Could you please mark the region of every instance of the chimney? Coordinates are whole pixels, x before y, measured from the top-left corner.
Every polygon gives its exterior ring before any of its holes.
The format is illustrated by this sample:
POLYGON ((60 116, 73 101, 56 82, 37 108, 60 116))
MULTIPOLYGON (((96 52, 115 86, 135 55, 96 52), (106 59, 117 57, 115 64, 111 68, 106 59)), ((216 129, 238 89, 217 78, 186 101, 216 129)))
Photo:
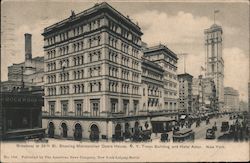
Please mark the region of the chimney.
POLYGON ((24 34, 25 38, 25 61, 33 59, 32 58, 32 38, 31 40, 32 35, 28 33, 26 33, 24 34))

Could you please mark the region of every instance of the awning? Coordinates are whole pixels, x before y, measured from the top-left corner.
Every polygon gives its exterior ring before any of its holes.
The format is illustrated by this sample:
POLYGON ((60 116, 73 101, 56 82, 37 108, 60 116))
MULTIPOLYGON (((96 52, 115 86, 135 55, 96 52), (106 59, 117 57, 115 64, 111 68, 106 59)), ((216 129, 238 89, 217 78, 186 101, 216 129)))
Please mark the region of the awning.
POLYGON ((186 117, 186 115, 182 115, 181 114, 180 119, 185 119, 186 117))
POLYGON ((151 119, 151 122, 163 122, 172 121, 176 119, 169 117, 161 116, 159 117, 155 117, 151 119))

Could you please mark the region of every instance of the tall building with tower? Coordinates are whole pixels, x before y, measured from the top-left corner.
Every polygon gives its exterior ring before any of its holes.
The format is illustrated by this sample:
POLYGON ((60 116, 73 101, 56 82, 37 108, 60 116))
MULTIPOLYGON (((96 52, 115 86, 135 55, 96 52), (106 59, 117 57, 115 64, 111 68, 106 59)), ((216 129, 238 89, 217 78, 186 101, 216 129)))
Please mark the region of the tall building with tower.
POLYGON ((223 106, 224 102, 224 62, 222 54, 222 36, 223 32, 222 27, 217 25, 218 24, 213 24, 212 26, 204 31, 205 37, 206 60, 205 65, 206 63, 206 70, 205 77, 212 78, 214 81, 216 88, 216 96, 218 100, 220 110, 223 106))

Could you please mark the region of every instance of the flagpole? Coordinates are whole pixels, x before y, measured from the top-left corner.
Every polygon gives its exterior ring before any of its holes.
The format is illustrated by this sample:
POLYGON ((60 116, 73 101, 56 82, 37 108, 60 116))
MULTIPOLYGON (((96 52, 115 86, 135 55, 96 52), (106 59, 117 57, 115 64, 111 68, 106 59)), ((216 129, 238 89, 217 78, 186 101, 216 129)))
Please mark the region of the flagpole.
POLYGON ((215 9, 214 11, 214 25, 215 23, 215 9))

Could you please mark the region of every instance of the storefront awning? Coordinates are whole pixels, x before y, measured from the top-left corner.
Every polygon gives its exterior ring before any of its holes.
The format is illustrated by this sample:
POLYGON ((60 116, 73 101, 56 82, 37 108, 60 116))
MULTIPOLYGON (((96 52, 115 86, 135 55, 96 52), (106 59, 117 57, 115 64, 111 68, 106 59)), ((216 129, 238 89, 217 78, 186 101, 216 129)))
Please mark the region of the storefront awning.
POLYGON ((161 116, 159 117, 155 117, 151 119, 151 122, 163 122, 172 121, 176 119, 169 117, 161 116))

